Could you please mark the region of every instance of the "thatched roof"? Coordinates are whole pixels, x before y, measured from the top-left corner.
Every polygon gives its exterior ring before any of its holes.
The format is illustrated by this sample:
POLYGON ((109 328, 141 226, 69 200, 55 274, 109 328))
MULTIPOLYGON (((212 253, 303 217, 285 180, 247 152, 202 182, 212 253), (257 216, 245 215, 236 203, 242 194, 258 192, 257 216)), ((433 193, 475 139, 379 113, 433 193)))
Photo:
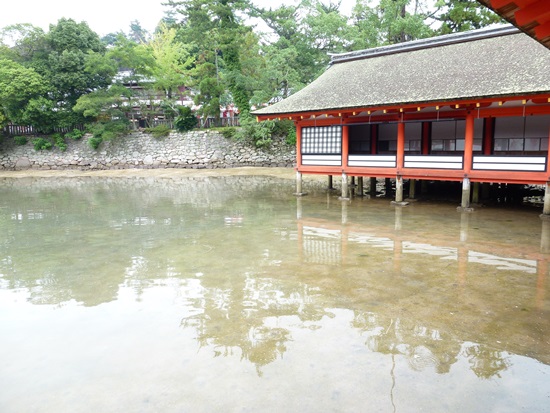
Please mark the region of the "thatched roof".
POLYGON ((329 67, 321 76, 306 87, 281 102, 255 111, 254 115, 279 115, 315 111, 323 111, 451 101, 524 95, 550 92, 550 51, 534 40, 513 27, 506 26, 495 29, 487 29, 455 34, 333 56, 329 67))

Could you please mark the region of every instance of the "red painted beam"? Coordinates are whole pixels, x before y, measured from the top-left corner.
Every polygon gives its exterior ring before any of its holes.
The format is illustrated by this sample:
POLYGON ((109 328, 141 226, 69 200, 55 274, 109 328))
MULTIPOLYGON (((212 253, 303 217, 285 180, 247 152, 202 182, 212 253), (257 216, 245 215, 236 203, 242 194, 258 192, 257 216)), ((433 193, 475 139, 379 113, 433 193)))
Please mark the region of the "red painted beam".
POLYGON ((538 22, 538 18, 544 19, 545 17, 550 15, 550 9, 549 4, 547 0, 538 0, 538 1, 527 6, 515 12, 515 18, 518 25, 523 26, 527 25, 534 21, 538 22))
POLYGON ((545 24, 535 27, 535 31, 536 37, 540 40, 550 37, 550 22, 545 23, 545 24))
MULTIPOLYGON (((530 5, 539 1, 541 0, 538 0, 512 0, 513 3, 519 8, 523 9, 530 5)), ((542 0, 542 1, 546 1, 544 0, 542 0)))
POLYGON ((512 0, 490 0, 491 5, 494 9, 498 9, 507 6, 507 5, 512 3, 512 0))

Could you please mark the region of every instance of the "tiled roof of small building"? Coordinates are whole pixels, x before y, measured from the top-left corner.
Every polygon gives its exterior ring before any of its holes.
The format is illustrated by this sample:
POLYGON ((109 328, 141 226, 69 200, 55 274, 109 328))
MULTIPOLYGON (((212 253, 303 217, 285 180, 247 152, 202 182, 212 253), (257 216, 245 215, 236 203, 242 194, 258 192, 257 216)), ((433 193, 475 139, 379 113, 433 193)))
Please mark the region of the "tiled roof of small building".
POLYGON ((513 27, 506 26, 493 29, 486 29, 444 36, 332 56, 331 65, 320 77, 303 89, 278 103, 255 111, 254 115, 278 115, 304 112, 361 108, 486 98, 492 98, 550 92, 550 51, 534 40, 513 27))

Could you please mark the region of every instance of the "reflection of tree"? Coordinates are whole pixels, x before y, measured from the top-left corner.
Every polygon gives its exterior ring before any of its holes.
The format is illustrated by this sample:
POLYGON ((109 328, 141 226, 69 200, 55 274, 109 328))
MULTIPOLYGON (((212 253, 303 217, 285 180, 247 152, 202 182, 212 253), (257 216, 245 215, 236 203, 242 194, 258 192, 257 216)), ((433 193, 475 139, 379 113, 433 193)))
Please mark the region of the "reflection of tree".
POLYGON ((463 347, 462 341, 441 333, 437 330, 433 330, 418 324, 411 324, 409 320, 398 318, 394 320, 381 319, 377 314, 369 312, 356 313, 352 325, 367 336, 365 344, 370 350, 384 354, 399 355, 406 357, 409 365, 413 370, 421 371, 427 368, 433 367, 437 373, 442 374, 448 373, 451 367, 458 359, 461 354, 468 358, 472 371, 479 377, 485 378, 500 377, 500 373, 508 368, 509 364, 503 352, 493 350, 479 344, 471 344, 463 347))
POLYGON ((29 290, 32 304, 59 304, 73 300, 89 307, 114 300, 122 283, 126 281, 140 294, 155 278, 173 276, 174 257, 165 251, 184 247, 201 257, 206 256, 194 240, 208 236, 215 226, 211 223, 222 222, 226 209, 233 209, 231 202, 241 203, 238 208, 246 215, 251 210, 265 210, 267 215, 274 209, 273 198, 246 205, 240 200, 249 198, 251 191, 278 196, 286 195, 281 181, 252 177, 169 179, 112 178, 97 179, 85 177, 64 179, 32 178, 1 180, 0 224, 1 228, 0 249, 0 271, 9 288, 25 288, 29 290))
MULTIPOLYGON (((186 317, 182 321, 182 326, 195 328, 200 347, 213 346, 215 356, 235 355, 234 351, 238 348, 241 357, 256 365, 258 374, 262 375, 261 367, 273 362, 286 351, 286 342, 292 338, 288 329, 276 326, 278 317, 297 315, 304 321, 321 319, 326 312, 315 304, 308 286, 302 285, 296 287, 291 283, 265 278, 255 278, 249 275, 232 277, 231 287, 223 290, 215 287, 206 288, 203 299, 194 301, 202 310, 201 314, 186 317)), ((204 284, 209 284, 206 279, 204 284)))
POLYGON ((392 319, 382 319, 376 314, 368 312, 357 313, 352 324, 356 328, 360 330, 367 336, 366 345, 371 350, 385 354, 400 355, 406 357, 411 368, 418 371, 433 367, 437 373, 444 374, 449 372, 451 365, 455 363, 461 347, 461 343, 449 337, 442 337, 439 331, 430 329, 417 324, 413 324, 408 320, 400 318, 392 319))
POLYGON ((504 357, 502 352, 487 348, 478 344, 472 344, 465 347, 464 352, 469 361, 472 370, 478 377, 488 379, 495 376, 501 378, 500 373, 508 369, 510 365, 509 361, 504 357))

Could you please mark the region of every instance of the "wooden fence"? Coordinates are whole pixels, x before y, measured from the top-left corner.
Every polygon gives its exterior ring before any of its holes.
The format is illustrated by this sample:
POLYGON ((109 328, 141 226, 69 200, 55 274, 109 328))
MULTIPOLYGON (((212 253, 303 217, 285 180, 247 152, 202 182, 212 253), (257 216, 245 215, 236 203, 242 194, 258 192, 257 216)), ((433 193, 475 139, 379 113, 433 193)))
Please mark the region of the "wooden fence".
MULTIPOLYGON (((196 125, 200 128, 225 127, 235 127, 240 126, 239 117, 224 117, 217 119, 213 117, 205 119, 198 119, 198 124, 196 125)), ((5 135, 14 136, 44 135, 38 131, 33 126, 15 125, 10 124, 4 127, 2 131, 5 135)), ((155 127, 161 125, 165 125, 174 130, 173 120, 161 119, 155 119, 149 122, 139 122, 139 127, 155 127)), ((84 125, 76 125, 78 126, 63 128, 55 128, 52 133, 62 133, 62 134, 70 132, 74 129, 84 130, 84 125)))
MULTIPOLYGON (((9 124, 2 129, 3 133, 9 136, 17 136, 40 135, 44 135, 44 133, 40 132, 32 126, 17 125, 9 124)), ((59 133, 64 134, 73 131, 74 129, 85 130, 84 125, 76 125, 76 126, 61 128, 54 128, 52 133, 59 133)))

